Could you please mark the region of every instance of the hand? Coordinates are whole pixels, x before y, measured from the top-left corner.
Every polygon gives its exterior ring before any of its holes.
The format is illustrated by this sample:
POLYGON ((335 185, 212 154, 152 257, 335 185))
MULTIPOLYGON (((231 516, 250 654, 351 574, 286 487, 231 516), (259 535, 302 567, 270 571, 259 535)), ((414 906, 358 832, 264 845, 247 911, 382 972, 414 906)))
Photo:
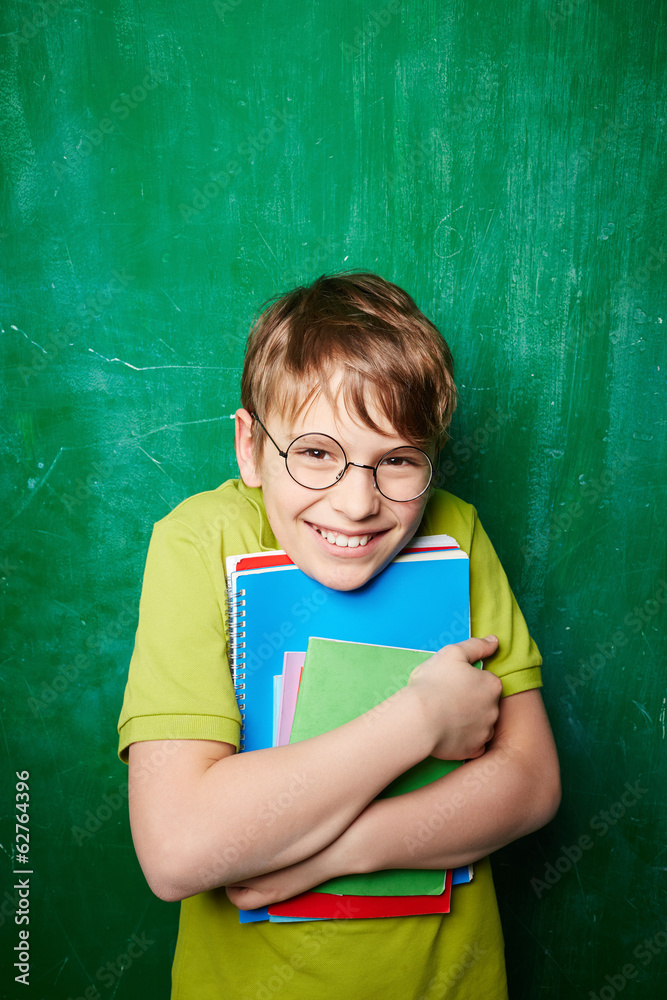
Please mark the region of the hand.
POLYGON ((332 866, 334 851, 330 845, 321 852, 294 865, 228 885, 226 889, 227 896, 234 905, 243 910, 266 906, 292 897, 306 891, 343 872, 332 866))
POLYGON ((242 911, 270 905, 296 894, 301 890, 284 891, 285 879, 278 877, 290 869, 284 869, 279 872, 270 873, 227 886, 225 890, 228 897, 233 904, 242 911))
POLYGON ((472 638, 456 644, 445 646, 413 671, 409 679, 408 686, 420 700, 428 729, 433 739, 432 756, 447 760, 471 759, 483 755, 486 743, 491 740, 499 712, 499 702, 503 683, 494 674, 472 666, 475 661, 491 656, 498 647, 498 639, 494 636, 483 638, 472 638))

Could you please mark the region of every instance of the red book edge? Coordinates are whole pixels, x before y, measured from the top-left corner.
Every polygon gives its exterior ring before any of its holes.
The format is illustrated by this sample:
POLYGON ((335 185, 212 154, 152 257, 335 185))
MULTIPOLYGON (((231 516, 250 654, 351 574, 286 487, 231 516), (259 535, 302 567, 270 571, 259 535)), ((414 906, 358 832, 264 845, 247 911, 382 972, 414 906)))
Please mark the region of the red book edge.
POLYGON ((450 909, 451 895, 452 871, 447 869, 444 892, 435 896, 371 896, 337 895, 321 893, 307 892, 268 907, 270 915, 317 919, 356 918, 373 918, 448 913, 450 909))
MULTIPOLYGON (((267 554, 255 555, 239 559, 235 566, 235 571, 272 567, 293 565, 293 561, 284 553, 276 553, 272 554, 267 552, 267 554)), ((460 546, 453 545, 447 546, 417 547, 408 546, 399 552, 402 555, 406 554, 456 550, 460 546)))

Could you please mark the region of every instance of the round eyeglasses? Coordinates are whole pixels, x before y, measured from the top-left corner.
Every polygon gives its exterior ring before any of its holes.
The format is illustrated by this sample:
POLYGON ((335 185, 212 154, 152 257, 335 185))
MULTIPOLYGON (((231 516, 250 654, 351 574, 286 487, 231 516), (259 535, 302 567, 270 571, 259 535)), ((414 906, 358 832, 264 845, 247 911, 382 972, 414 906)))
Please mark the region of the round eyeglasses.
POLYGON ((331 487, 340 481, 350 466, 372 470, 376 488, 386 499, 396 502, 405 502, 416 499, 424 494, 430 485, 433 475, 433 466, 430 458, 423 450, 412 446, 403 446, 392 449, 383 455, 375 466, 349 462, 342 447, 333 437, 323 433, 308 433, 300 435, 290 443, 286 451, 282 451, 256 414, 252 413, 252 418, 256 420, 285 462, 287 471, 292 479, 303 487, 314 490, 323 490, 331 487))

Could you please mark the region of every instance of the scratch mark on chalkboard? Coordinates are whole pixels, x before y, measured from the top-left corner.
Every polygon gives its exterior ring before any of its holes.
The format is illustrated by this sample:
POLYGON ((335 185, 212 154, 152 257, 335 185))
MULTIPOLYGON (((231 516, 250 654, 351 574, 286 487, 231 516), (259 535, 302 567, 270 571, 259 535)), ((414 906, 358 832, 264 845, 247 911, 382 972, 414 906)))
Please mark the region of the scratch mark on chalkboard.
POLYGON ((75 609, 71 608, 63 603, 54 599, 52 599, 53 604, 57 605, 61 607, 75 616, 75 617, 80 618, 80 613, 75 609))
POLYGON ((203 418, 196 420, 180 422, 176 422, 166 425, 162 425, 159 427, 132 438, 124 439, 124 441, 128 441, 135 442, 144 438, 160 432, 193 425, 217 422, 229 419, 227 415, 210 418, 203 418))
POLYGON ((221 372, 237 372, 238 368, 222 368, 218 366, 202 366, 180 365, 137 366, 116 357, 108 358, 91 348, 88 348, 88 351, 110 363, 115 362, 122 364, 136 371, 147 371, 171 369, 182 369, 194 371, 200 371, 205 370, 221 372))
POLYGON ((663 741, 665 738, 665 719, 666 705, 667 699, 663 699, 659 719, 661 724, 662 730, 662 735, 663 741))
POLYGON ((574 983, 567 973, 564 967, 559 964, 555 959, 551 951, 539 939, 520 917, 517 912, 510 909, 511 914, 523 928, 526 934, 530 936, 542 950, 543 954, 549 958, 567 981, 574 987, 574 983))
MULTIPOLYGON (((436 228, 434 234, 434 242, 439 232, 444 223, 456 212, 460 210, 464 205, 460 205, 460 206, 441 219, 436 228)), ((450 253, 445 254, 439 253, 437 249, 435 251, 436 256, 442 259, 448 259, 461 253, 462 251, 462 247, 459 248, 450 253)), ((451 226, 444 226, 449 232, 456 235, 462 244, 463 242, 463 238, 457 229, 451 226)))
POLYGON ((73 942, 69 936, 58 915, 57 911, 54 911, 54 916, 60 927, 73 953, 85 975, 89 978, 86 966, 79 955, 73 942))
MULTIPOLYGON (((213 423, 229 420, 231 415, 225 415, 188 421, 183 421, 166 424, 142 433, 118 439, 114 438, 106 440, 92 441, 76 446, 62 446, 41 482, 32 491, 22 509, 9 521, 7 525, 22 512, 39 489, 45 482, 61 453, 66 452, 74 452, 96 447, 108 447, 129 444, 136 446, 138 441, 159 433, 193 425, 213 423)), ((69 541, 67 538, 42 529, 34 529, 36 531, 69 541)), ((235 419, 233 413, 231 418, 235 419)))
POLYGON ((575 863, 573 866, 581 894, 585 906, 586 903, 586 899, 578 869, 578 865, 575 863))
POLYGON ((652 726, 652 719, 646 709, 644 705, 642 705, 633 699, 633 703, 642 713, 646 718, 652 726))
POLYGON ((565 548, 562 554, 550 561, 550 567, 551 571, 565 559, 571 558, 584 543, 590 544, 592 539, 606 530, 607 526, 606 521, 603 520, 598 528, 590 531, 578 541, 572 544, 569 548, 565 548))
POLYGON ((279 264, 279 262, 273 251, 263 235, 259 229, 256 223, 254 223, 255 227, 261 238, 264 242, 272 256, 273 256, 275 261, 279 264))
POLYGON ((73 273, 78 282, 79 281, 72 259, 67 240, 65 240, 65 245, 67 252, 68 260, 71 266, 73 273))
POLYGON ((9 851, 5 848, 3 844, 0 844, 0 848, 11 860, 12 856, 9 851))
MULTIPOLYGON (((28 315, 35 316, 42 322, 45 318, 43 313, 39 311, 30 308, 26 305, 22 304, 21 306, 22 312, 28 315)), ((13 303, 2 301, 0 303, 0 307, 4 309, 13 308, 13 303)), ((0 331, 6 334, 6 330, 0 325, 0 331)))
POLYGON ((140 445, 138 445, 140 451, 141 451, 153 462, 157 465, 161 472, 167 476, 170 480, 175 486, 175 482, 168 474, 164 469, 159 461, 152 456, 140 445))
MULTIPOLYGON (((65 793, 60 778, 61 771, 57 765, 57 756, 54 751, 53 745, 48 727, 44 719, 38 709, 38 717, 45 732, 51 753, 51 757, 53 761, 56 779, 59 787, 61 796, 64 801, 65 798, 65 793)), ((26 678, 25 683, 31 698, 35 703, 34 693, 26 678)))
POLYGON ((581 748, 580 752, 584 754, 596 776, 600 778, 601 774, 596 761, 588 750, 588 746, 584 739, 581 724, 579 720, 575 720, 572 716, 569 716, 568 721, 570 725, 575 731, 575 737, 581 748))
POLYGON ((487 211, 491 212, 484 235, 483 240, 487 239, 491 225, 495 220, 495 216, 497 212, 497 208, 493 208, 487 211))
MULTIPOLYGON (((142 923, 149 906, 149 902, 148 900, 129 938, 136 935, 142 923)), ((115 987, 111 996, 111 1000, 115 997, 120 981, 122 973, 126 967, 129 967, 129 962, 128 965, 122 965, 115 987)))
POLYGON ((163 343, 170 351, 175 354, 176 353, 174 349, 161 338, 159 338, 159 342, 163 343))
MULTIPOLYGON (((58 970, 57 974, 54 980, 54 986, 58 981, 68 961, 68 956, 65 956, 59 964, 60 966, 58 970)), ((59 967, 57 962, 55 967, 59 967)), ((50 968, 47 972, 51 972, 50 968)))
MULTIPOLYGON (((663 846, 659 851, 657 855, 654 859, 656 861, 662 858, 662 856, 667 848, 663 846)), ((667 868, 659 868, 659 870, 666 870, 667 872, 667 868)), ((654 846, 655 846, 655 842, 653 841, 654 846)), ((655 866, 653 867, 657 867, 659 866, 655 866)))
POLYGON ((62 540, 68 542, 72 540, 64 536, 60 535, 53 532, 48 531, 44 529, 34 529, 36 533, 40 533, 54 537, 62 540))
POLYGON ((42 487, 47 481, 52 471, 61 455, 66 449, 61 446, 49 468, 36 487, 32 489, 22 507, 6 522, 5 527, 9 526, 28 506, 42 487))
POLYGON ((175 304, 171 298, 161 286, 157 286, 163 293, 171 303, 177 311, 181 312, 181 309, 175 304))
POLYGON ((12 324, 10 328, 20 333, 33 345, 37 347, 45 354, 48 352, 39 344, 31 339, 24 331, 12 324))
MULTIPOLYGON (((29 493, 24 503, 10 519, 4 523, 4 527, 8 527, 23 513, 32 502, 37 494, 46 483, 61 456, 64 452, 81 450, 81 448, 92 447, 93 443, 77 447, 61 446, 52 462, 43 477, 29 493)), ((133 438, 132 437, 125 439, 121 442, 101 442, 102 444, 115 443, 129 443, 136 444, 138 440, 149 436, 153 434, 195 424, 201 424, 228 420, 228 415, 210 418, 202 418, 198 420, 181 422, 165 425, 133 438)), ((237 372, 239 369, 220 369, 215 368, 211 370, 237 372)), ((190 366, 164 366, 162 367, 185 368, 190 369, 190 366)), ((193 371, 198 370, 192 366, 193 371)), ((136 369, 140 370, 152 370, 150 369, 136 369)))

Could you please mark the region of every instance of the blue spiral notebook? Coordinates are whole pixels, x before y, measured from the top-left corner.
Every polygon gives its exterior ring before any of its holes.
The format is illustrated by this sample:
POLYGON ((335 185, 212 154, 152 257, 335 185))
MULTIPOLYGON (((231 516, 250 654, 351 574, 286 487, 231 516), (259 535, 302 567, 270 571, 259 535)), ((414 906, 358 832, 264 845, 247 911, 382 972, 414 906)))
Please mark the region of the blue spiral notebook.
POLYGON ((280 551, 267 552, 228 559, 230 661, 242 719, 242 749, 249 750, 271 747, 273 719, 273 677, 282 673, 283 655, 287 650, 306 649, 310 636, 433 651, 469 637, 469 559, 449 536, 427 536, 413 541, 411 549, 399 555, 378 575, 356 590, 340 591, 328 588, 304 574, 280 551), (434 547, 445 539, 450 547, 434 547))
MULTIPOLYGON (((281 674, 284 651, 306 648, 310 636, 373 644, 415 648, 434 652, 443 646, 470 637, 469 604, 469 559, 450 536, 424 536, 415 540, 378 575, 354 591, 338 591, 325 587, 302 572, 281 552, 274 551, 228 558, 230 662, 242 721, 241 750, 249 751, 273 746, 274 676, 281 674)), ((265 918, 262 911, 239 911, 242 923, 265 918)))

